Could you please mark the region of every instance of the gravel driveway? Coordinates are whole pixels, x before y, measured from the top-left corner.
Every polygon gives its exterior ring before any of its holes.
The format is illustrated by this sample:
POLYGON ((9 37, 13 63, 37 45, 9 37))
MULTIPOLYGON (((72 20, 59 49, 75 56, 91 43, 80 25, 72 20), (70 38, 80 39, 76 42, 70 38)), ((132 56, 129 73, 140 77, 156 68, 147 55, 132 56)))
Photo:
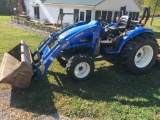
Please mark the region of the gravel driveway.
POLYGON ((14 94, 12 90, 12 86, 11 86, 7 84, 1 83, 0 86, 0 120, 70 120, 70 118, 62 116, 61 116, 58 114, 57 113, 52 115, 38 115, 37 117, 35 113, 24 111, 26 110, 16 108, 16 106, 18 106, 20 101, 18 99, 16 102, 15 97, 13 100, 12 98, 12 94, 14 94))

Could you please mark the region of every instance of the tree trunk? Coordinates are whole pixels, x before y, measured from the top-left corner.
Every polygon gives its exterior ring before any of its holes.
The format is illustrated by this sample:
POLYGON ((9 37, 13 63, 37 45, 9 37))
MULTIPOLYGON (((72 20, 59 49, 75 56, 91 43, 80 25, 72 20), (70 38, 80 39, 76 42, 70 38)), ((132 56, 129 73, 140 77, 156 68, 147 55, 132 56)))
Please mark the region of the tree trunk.
POLYGON ((154 16, 156 9, 156 8, 158 4, 158 0, 157 0, 155 5, 154 9, 151 20, 150 25, 151 27, 152 25, 154 16))

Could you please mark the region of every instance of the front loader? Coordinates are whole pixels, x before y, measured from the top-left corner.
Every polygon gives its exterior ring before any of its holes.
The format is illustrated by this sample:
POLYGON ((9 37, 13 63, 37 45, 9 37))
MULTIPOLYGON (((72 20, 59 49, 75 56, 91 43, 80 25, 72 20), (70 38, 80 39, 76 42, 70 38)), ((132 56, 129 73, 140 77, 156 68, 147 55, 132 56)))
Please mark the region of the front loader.
POLYGON ((31 52, 25 42, 23 41, 8 52, 4 54, 4 55, 0 68, 0 82, 5 83, 11 84, 11 85, 24 88, 29 86, 32 77, 33 78, 37 78, 41 77, 42 74, 46 73, 47 70, 49 66, 53 60, 62 49, 65 49, 66 45, 66 43, 57 40, 59 35, 67 30, 84 24, 84 22, 79 22, 75 24, 68 27, 64 29, 59 32, 50 34, 50 36, 45 39, 38 47, 36 51, 32 53, 31 52), (55 40, 56 42, 56 44, 54 44, 55 40))
MULTIPOLYGON (((143 27, 145 25, 140 22, 131 21, 130 16, 122 16, 117 23, 106 25, 108 26, 102 26, 100 22, 96 21, 92 21, 87 24, 84 22, 79 22, 68 27, 56 33, 51 34, 38 46, 37 50, 32 53, 28 48, 28 47, 23 41, 18 45, 4 55, 0 70, 0 82, 8 83, 14 86, 21 87, 25 88, 29 86, 31 78, 39 78, 46 73, 49 67, 55 58, 61 63, 66 65, 66 71, 70 78, 76 81, 82 81, 86 80, 91 76, 94 71, 94 58, 99 55, 105 56, 104 59, 109 60, 113 63, 113 60, 121 64, 125 68, 135 73, 139 73, 144 72, 151 68, 155 62, 157 58, 158 50, 158 45, 153 32, 151 29, 143 27)), ((146 9, 148 12, 149 14, 149 9, 146 9)), ((149 20, 145 18, 143 19, 149 20)))
POLYGON ((91 23, 87 24, 84 23, 86 22, 79 22, 64 29, 59 32, 50 34, 50 36, 43 41, 38 47, 36 51, 32 53, 31 52, 28 48, 28 46, 24 43, 26 42, 21 41, 21 43, 16 46, 11 50, 9 52, 5 53, 2 61, 0 71, 1 71, 0 76, 0 81, 4 83, 8 83, 14 86, 21 87, 28 87, 30 82, 31 78, 38 78, 40 77, 47 72, 48 68, 52 62, 61 52, 62 51, 66 49, 70 49, 79 48, 85 46, 90 46, 91 44, 92 49, 94 49, 96 41, 98 40, 101 29, 101 24, 97 21, 92 21, 91 23), (85 37, 90 35, 94 36, 93 37, 91 42, 79 44, 80 40, 83 36, 85 37), (65 39, 67 35, 68 39, 65 39), (95 30, 97 31, 95 34, 95 30), (75 35, 70 35, 73 34, 75 35))

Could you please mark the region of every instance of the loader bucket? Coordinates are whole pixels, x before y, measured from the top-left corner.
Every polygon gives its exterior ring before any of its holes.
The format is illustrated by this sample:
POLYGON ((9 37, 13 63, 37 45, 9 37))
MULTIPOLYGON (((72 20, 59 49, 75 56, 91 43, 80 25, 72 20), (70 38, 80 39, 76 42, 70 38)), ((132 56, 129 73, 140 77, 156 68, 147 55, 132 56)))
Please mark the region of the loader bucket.
POLYGON ((28 51, 28 47, 22 40, 21 43, 16 46, 7 53, 5 53, 0 67, 0 82, 5 83, 11 84, 11 85, 23 88, 28 87, 30 83, 33 72, 32 67, 32 59, 31 54, 29 49, 28 51))

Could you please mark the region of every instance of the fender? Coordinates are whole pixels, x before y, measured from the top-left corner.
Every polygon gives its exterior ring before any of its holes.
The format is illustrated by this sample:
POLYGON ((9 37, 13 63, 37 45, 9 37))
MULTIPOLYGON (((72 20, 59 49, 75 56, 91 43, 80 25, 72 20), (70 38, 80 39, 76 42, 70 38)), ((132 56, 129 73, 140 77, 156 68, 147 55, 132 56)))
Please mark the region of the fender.
POLYGON ((141 27, 137 27, 133 30, 132 30, 126 34, 123 38, 123 39, 120 43, 118 47, 118 49, 117 53, 120 53, 121 51, 121 50, 126 43, 133 38, 143 33, 144 34, 145 33, 154 34, 152 29, 141 27))

